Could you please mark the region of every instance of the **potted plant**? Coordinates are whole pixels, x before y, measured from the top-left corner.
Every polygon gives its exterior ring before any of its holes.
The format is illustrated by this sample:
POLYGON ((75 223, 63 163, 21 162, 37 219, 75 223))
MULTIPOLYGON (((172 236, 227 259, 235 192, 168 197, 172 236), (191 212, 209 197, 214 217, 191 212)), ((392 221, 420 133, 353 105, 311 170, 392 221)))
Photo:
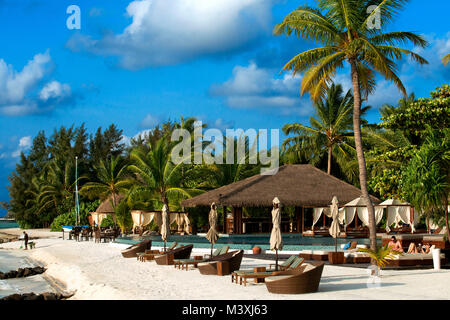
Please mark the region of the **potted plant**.
POLYGON ((261 254, 262 251, 261 247, 257 246, 255 246, 252 248, 253 254, 257 255, 260 254, 261 254))
POLYGON ((390 248, 389 247, 387 243, 385 246, 379 247, 375 251, 371 249, 367 248, 359 248, 358 251, 367 253, 375 262, 377 267, 378 267, 377 274, 381 276, 381 268, 389 264, 389 260, 393 260, 396 256, 401 255, 403 254, 390 248))

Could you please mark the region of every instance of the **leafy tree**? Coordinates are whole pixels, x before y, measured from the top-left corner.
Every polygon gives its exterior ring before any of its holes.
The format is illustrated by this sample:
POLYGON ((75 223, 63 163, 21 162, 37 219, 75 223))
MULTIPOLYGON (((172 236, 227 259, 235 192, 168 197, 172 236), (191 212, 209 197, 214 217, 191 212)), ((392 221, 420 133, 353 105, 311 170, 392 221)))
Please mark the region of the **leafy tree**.
MULTIPOLYGON (((429 217, 431 211, 445 212, 445 222, 447 230, 450 234, 448 227, 448 200, 450 188, 450 129, 434 130, 427 128, 428 135, 425 143, 416 154, 405 169, 402 175, 401 186, 406 195, 406 199, 417 208, 423 212, 429 217)), ((429 228, 428 220, 427 224, 429 228)))
POLYGON ((392 113, 383 115, 381 127, 394 130, 401 130, 409 139, 414 145, 420 145, 423 141, 426 134, 426 130, 427 126, 436 129, 448 128, 450 125, 450 85, 444 85, 431 92, 431 98, 421 98, 393 111, 392 113))
POLYGON ((122 139, 123 130, 119 130, 116 125, 112 124, 102 133, 102 129, 100 126, 97 130, 95 136, 91 135, 89 143, 89 151, 90 165, 91 167, 99 165, 101 161, 106 162, 112 157, 117 157, 120 155, 122 155, 125 150, 125 145, 121 143, 122 139))
POLYGON ((394 19, 400 9, 404 7, 406 0, 318 0, 318 8, 302 6, 288 15, 283 22, 277 25, 274 30, 275 35, 285 34, 289 36, 293 33, 307 40, 311 40, 324 46, 302 52, 287 63, 283 70, 292 70, 294 75, 300 72, 305 72, 301 87, 301 94, 309 92, 313 100, 317 101, 324 96, 337 71, 344 68, 344 64, 350 67, 351 78, 353 86, 354 106, 353 119, 355 144, 359 168, 359 177, 362 195, 366 202, 369 213, 369 224, 371 248, 376 249, 376 237, 375 214, 373 206, 369 198, 367 186, 367 173, 361 133, 361 107, 363 99, 375 90, 375 76, 377 72, 394 83, 405 96, 406 92, 403 84, 397 74, 395 60, 408 56, 423 65, 428 62, 413 52, 397 46, 410 42, 419 47, 424 47, 428 44, 423 38, 412 32, 382 32, 386 25, 394 19), (380 28, 371 28, 370 23, 378 13, 380 17, 380 28), (377 9, 368 15, 366 8, 374 4, 377 9))

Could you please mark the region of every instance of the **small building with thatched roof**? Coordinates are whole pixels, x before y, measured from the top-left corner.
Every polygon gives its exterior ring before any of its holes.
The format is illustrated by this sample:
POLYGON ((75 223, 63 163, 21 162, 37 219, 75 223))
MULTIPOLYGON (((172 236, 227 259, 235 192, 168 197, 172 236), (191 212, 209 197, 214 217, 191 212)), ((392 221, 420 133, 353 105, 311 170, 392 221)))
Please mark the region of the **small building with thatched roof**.
MULTIPOLYGON (((259 174, 226 186, 207 192, 195 197, 182 201, 182 207, 210 206, 213 201, 219 206, 232 207, 233 219, 233 234, 243 234, 242 221, 242 208, 258 207, 271 208, 273 199, 278 196, 283 206, 295 206, 296 224, 295 228, 298 233, 305 228, 299 224, 304 220, 304 208, 328 207, 331 203, 333 196, 337 196, 339 203, 344 204, 361 196, 361 190, 352 185, 324 172, 314 166, 308 165, 285 165, 279 168, 277 173, 273 175, 263 175, 259 174), (303 218, 299 217, 301 212, 303 218)), ((372 197, 373 203, 380 203, 379 199, 372 197)), ((224 232, 228 233, 232 230, 225 228, 224 232)), ((224 225, 228 224, 224 220, 224 225)))
POLYGON ((122 194, 118 194, 120 195, 114 195, 114 198, 111 196, 104 200, 99 206, 96 210, 95 212, 101 214, 110 214, 114 213, 113 202, 117 207, 117 203, 118 205, 120 201, 124 199, 124 195, 122 194))

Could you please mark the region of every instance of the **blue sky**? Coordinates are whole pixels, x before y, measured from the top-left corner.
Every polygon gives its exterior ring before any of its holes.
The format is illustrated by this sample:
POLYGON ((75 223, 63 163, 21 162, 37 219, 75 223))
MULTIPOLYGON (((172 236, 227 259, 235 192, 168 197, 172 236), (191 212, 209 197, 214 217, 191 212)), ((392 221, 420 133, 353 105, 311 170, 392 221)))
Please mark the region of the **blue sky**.
MULTIPOLYGON (((197 117, 216 128, 246 128, 264 129, 281 128, 284 123, 301 122, 307 124, 312 108, 308 97, 299 97, 300 76, 294 79, 290 74, 279 74, 280 68, 295 54, 314 45, 298 39, 272 36, 272 27, 300 4, 314 5, 314 1, 283 0, 88 0, 55 1, 25 0, 0 0, 1 41, 0 49, 0 200, 8 200, 7 177, 14 168, 21 151, 27 152, 33 137, 42 129, 49 135, 55 127, 86 124, 90 132, 115 122, 124 132, 125 140, 169 118, 178 119, 180 115, 197 117), (73 3, 81 8, 81 30, 70 30, 66 27, 67 7, 73 3)), ((400 62, 399 73, 408 90, 418 96, 428 96, 430 91, 444 83, 449 83, 450 68, 444 68, 439 61, 442 56, 450 51, 449 0, 438 0, 427 2, 412 0, 396 21, 390 26, 389 30, 416 31, 424 35, 431 43, 428 48, 419 52, 430 61, 430 65, 420 68, 407 61, 400 62)), ((374 107, 368 119, 376 122, 379 116, 376 108, 385 103, 395 103, 400 96, 395 87, 380 78, 377 92, 368 100, 374 107)), ((350 83, 348 74, 338 74, 337 80, 348 88, 350 83)))

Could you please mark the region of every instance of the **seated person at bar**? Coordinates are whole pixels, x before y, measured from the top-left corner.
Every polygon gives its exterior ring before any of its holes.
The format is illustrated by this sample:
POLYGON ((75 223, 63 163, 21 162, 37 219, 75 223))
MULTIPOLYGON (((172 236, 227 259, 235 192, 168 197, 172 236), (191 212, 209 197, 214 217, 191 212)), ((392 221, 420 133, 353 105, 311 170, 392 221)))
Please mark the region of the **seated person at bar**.
POLYGON ((395 251, 401 252, 402 253, 404 252, 402 247, 400 241, 397 240, 395 236, 392 236, 390 242, 388 243, 388 247, 395 251))

